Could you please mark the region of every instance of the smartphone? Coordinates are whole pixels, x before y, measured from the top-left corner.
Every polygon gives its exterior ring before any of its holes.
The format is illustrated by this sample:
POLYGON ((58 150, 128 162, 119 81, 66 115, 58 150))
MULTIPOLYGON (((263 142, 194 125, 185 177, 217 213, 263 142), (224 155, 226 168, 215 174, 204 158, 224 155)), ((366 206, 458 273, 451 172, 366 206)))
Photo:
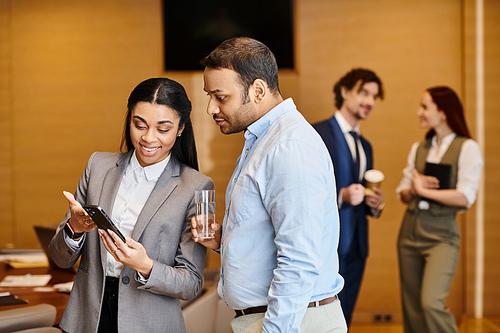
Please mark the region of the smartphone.
POLYGON ((108 231, 109 228, 116 234, 117 234, 122 241, 126 244, 126 240, 125 238, 116 225, 112 222, 110 218, 104 211, 100 206, 92 205, 83 205, 84 210, 85 210, 99 228, 108 231))

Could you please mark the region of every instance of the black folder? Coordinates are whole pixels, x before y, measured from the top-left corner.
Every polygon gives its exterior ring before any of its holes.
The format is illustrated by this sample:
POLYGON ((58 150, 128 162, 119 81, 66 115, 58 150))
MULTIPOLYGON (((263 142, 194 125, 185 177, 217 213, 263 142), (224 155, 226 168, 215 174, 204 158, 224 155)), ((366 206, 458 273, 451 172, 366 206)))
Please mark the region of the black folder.
POLYGON ((427 162, 425 166, 424 174, 430 176, 436 177, 439 181, 439 189, 450 189, 451 175, 451 164, 439 164, 431 163, 427 162))
POLYGON ((22 299, 20 299, 16 296, 11 294, 9 295, 5 295, 0 297, 0 306, 5 305, 27 304, 27 301, 22 299))

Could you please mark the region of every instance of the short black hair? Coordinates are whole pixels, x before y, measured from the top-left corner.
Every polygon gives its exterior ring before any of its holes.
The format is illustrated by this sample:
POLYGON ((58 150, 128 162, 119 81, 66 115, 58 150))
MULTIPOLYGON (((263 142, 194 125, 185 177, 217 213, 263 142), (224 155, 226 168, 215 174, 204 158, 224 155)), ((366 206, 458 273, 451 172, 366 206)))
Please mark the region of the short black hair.
POLYGON ((361 68, 355 68, 350 71, 343 76, 334 86, 333 90, 335 97, 335 105, 338 110, 342 107, 344 100, 341 93, 341 88, 344 87, 348 90, 352 90, 357 83, 361 80, 361 84, 360 89, 366 82, 374 82, 378 84, 379 90, 378 98, 383 99, 384 97, 384 92, 382 82, 380 78, 372 71, 367 69, 361 68))
POLYGON ((236 37, 224 41, 218 46, 206 57, 200 62, 204 67, 212 69, 220 69, 224 68, 234 70, 239 76, 244 92, 244 98, 246 98, 248 93, 249 88, 256 79, 261 79, 265 81, 272 93, 279 94, 278 68, 275 56, 267 46, 258 40, 246 37, 236 37))

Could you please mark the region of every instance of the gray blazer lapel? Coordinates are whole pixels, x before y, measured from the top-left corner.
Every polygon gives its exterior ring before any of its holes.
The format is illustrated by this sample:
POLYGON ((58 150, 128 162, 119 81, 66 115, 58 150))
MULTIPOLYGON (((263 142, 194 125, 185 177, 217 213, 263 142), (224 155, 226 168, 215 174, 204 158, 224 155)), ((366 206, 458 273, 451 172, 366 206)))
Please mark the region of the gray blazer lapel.
POLYGON ((180 173, 180 164, 172 157, 165 169, 159 178, 152 192, 139 215, 131 237, 138 242, 144 230, 151 220, 154 215, 170 195, 177 186, 175 179, 180 173))
MULTIPOLYGON (((99 200, 99 204, 107 214, 111 217, 112 213, 113 205, 124 173, 129 163, 133 151, 120 155, 120 157, 116 163, 116 166, 109 169, 103 181, 101 195, 99 200)), ((100 242, 100 249, 103 267, 104 271, 106 264, 106 258, 107 252, 102 242, 100 242)))

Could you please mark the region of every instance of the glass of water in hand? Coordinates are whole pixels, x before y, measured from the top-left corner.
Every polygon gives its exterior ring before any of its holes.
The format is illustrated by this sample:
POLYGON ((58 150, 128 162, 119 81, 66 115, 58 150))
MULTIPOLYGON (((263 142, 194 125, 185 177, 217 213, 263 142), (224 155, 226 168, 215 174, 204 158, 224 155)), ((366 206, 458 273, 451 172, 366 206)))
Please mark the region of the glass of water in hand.
POLYGON ((197 228, 198 239, 202 240, 211 239, 213 238, 215 233, 211 226, 215 221, 215 190, 204 190, 200 191, 195 191, 196 214, 197 228))

